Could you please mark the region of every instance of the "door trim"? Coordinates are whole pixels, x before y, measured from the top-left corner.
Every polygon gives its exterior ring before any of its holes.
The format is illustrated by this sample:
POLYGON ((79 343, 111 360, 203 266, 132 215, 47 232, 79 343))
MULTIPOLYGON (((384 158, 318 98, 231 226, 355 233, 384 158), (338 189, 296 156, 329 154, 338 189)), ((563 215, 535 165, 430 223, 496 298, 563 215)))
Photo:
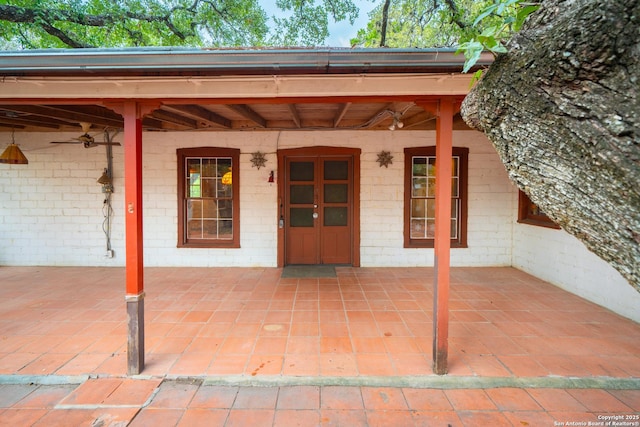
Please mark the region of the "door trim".
MULTIPOLYGON (((360 159, 361 149, 357 148, 351 148, 320 146, 307 147, 288 149, 281 149, 277 151, 278 161, 278 196, 277 223, 280 224, 280 216, 285 214, 283 213, 286 176, 285 166, 287 158, 317 156, 323 157, 340 156, 352 156, 353 172, 352 198, 353 204, 351 212, 352 234, 352 245, 351 252, 352 266, 356 267, 360 267, 360 159)), ((277 241, 277 267, 285 267, 285 227, 278 226, 277 241)))

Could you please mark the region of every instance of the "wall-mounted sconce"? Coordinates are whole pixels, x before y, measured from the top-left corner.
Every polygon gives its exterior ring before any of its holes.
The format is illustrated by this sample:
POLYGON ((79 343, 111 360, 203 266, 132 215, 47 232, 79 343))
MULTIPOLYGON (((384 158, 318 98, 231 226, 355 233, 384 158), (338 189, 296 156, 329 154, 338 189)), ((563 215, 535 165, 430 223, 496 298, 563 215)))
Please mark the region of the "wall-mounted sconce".
POLYGON ((15 143, 14 135, 14 131, 12 128, 12 142, 4 151, 0 156, 0 163, 15 164, 28 164, 28 161, 26 157, 15 143))
POLYGON ((270 171, 269 177, 268 180, 269 183, 274 183, 275 180, 274 175, 274 171, 270 171))

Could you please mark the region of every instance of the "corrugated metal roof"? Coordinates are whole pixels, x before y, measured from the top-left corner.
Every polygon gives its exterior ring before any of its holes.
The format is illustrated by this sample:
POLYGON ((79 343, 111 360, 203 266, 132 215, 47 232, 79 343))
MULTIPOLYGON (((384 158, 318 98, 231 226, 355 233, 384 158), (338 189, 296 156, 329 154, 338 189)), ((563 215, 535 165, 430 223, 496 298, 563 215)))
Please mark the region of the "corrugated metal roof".
MULTIPOLYGON (((141 48, 107 49, 60 49, 9 51, 0 51, 0 76, 49 75, 134 75, 138 76, 153 75, 260 75, 283 74, 328 74, 461 72, 464 55, 455 55, 454 49, 392 49, 388 48, 368 49, 325 48, 200 49, 168 47, 146 47, 141 48)), ((484 54, 476 66, 488 66, 494 58, 489 54, 484 54)))

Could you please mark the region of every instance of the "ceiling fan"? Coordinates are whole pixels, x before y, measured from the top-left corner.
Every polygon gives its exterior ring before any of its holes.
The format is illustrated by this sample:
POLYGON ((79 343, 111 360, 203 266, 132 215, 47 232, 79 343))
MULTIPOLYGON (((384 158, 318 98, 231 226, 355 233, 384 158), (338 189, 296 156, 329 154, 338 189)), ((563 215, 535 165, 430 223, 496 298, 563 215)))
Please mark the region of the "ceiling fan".
POLYGON ((101 145, 118 145, 119 147, 120 143, 108 141, 109 142, 96 142, 93 136, 88 133, 91 127, 91 123, 85 122, 80 122, 80 126, 81 126, 84 133, 78 137, 72 139, 68 141, 52 141, 51 144, 82 144, 86 148, 90 148, 95 147, 101 145))

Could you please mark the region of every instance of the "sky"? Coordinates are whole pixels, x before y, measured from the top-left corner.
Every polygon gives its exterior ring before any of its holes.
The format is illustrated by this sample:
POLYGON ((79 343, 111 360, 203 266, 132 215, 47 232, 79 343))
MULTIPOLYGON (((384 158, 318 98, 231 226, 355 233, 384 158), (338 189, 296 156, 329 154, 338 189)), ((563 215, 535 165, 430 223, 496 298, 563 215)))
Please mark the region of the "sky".
MULTIPOLYGON (((382 0, 352 0, 360 9, 359 15, 352 26, 347 20, 336 23, 330 18, 329 21, 329 37, 324 44, 330 47, 350 47, 350 39, 355 37, 359 29, 365 28, 369 18, 367 14, 378 5, 382 3, 382 0)), ((263 7, 269 17, 280 11, 275 6, 275 0, 258 0, 259 4, 263 7)))

